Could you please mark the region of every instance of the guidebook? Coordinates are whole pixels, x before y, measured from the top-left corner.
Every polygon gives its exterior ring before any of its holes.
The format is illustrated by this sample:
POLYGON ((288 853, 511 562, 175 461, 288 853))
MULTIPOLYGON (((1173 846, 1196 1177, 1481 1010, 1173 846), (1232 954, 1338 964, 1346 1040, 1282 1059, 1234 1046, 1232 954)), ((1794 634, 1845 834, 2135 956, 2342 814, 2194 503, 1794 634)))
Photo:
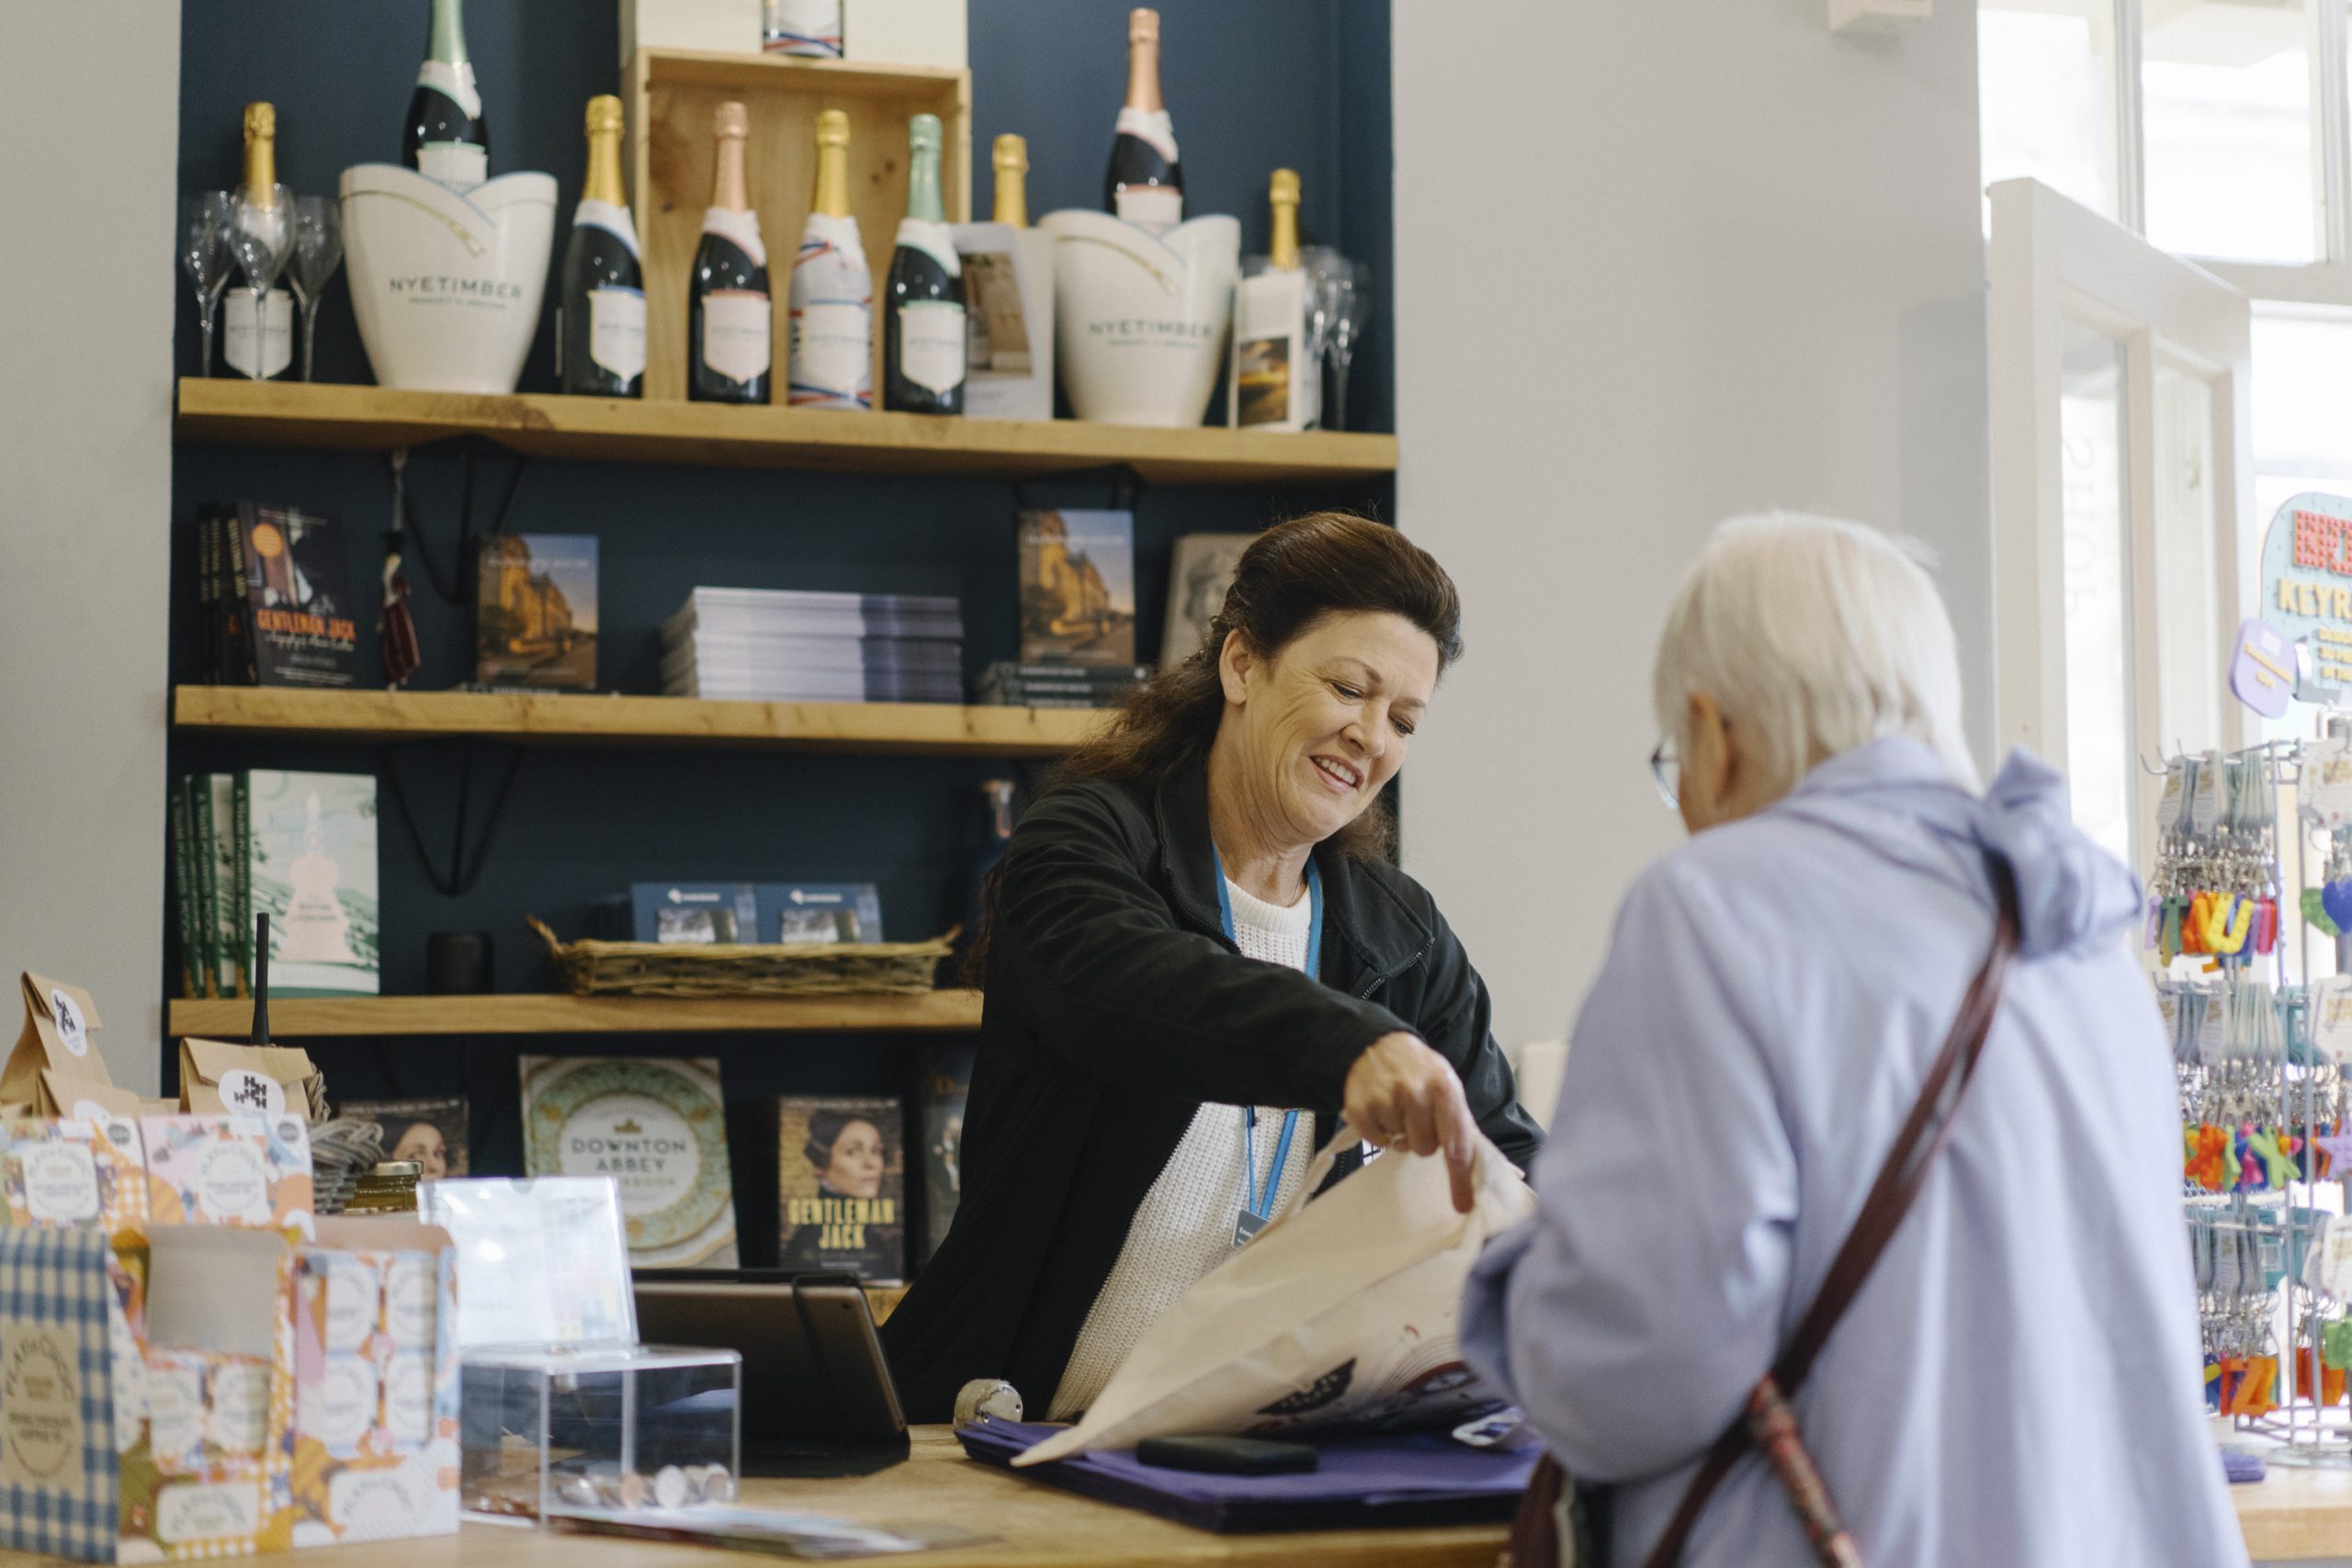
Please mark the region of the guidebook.
POLYGON ((591 535, 493 535, 481 540, 477 600, 477 683, 585 691, 596 685, 598 615, 598 540, 591 535))

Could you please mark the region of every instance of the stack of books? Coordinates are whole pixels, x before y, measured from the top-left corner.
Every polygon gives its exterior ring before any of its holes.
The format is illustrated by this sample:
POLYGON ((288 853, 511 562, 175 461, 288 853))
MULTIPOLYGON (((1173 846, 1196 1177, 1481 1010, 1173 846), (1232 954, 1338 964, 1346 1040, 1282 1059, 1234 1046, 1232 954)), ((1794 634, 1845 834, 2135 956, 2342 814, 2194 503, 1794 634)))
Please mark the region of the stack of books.
POLYGON ((1015 705, 1058 708, 1098 708, 1117 705, 1131 687, 1151 676, 1149 666, 1131 664, 1029 663, 999 661, 990 664, 976 687, 977 701, 985 705, 1015 705))
POLYGON ((954 597, 697 587, 663 628, 663 689, 666 694, 761 701, 960 703, 963 699, 961 613, 954 597))

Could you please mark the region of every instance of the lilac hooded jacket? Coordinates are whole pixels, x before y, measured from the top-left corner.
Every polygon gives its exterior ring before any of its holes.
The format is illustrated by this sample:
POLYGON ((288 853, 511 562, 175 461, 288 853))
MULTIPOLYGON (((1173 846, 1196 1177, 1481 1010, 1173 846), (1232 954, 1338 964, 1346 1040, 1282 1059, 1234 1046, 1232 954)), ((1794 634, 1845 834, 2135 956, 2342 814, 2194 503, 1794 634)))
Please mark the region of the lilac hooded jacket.
MULTIPOLYGON (((1615 1563, 1642 1563, 1708 1448, 1811 1302, 1989 946, 1994 903, 1983 852, 2006 852, 2019 880, 2023 951, 1940 1164, 1826 1347, 1796 1405, 1809 1446, 1871 1567, 2228 1568, 2247 1559, 2202 1411, 2199 1344, 2184 1224, 2176 1084, 2150 989, 2128 947, 2141 897, 2132 874, 2070 826, 2063 781, 2031 755, 2014 754, 1983 798, 1959 789, 1923 743, 1886 739, 1822 763, 1770 810, 1697 836, 1647 870, 1622 907, 1606 963, 1577 1021, 1558 1112, 1532 1172, 1538 1216, 1491 1244, 1466 1289, 1463 1340, 1471 1363, 1510 1390, 1554 1450, 1581 1481, 1615 1483, 1615 1563)), ((1776 1480, 1752 1455, 1718 1491, 1693 1535, 1685 1568, 1806 1568, 1815 1562, 1776 1480)))

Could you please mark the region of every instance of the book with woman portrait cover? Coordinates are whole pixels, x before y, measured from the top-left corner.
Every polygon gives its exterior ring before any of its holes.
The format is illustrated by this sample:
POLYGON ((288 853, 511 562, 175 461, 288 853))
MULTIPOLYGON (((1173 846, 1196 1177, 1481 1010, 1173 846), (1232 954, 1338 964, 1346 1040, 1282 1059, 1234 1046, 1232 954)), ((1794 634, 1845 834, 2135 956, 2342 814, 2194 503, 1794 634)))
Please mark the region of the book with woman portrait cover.
POLYGON ((415 1162, 420 1165, 420 1180, 468 1177, 468 1103, 460 1098, 343 1101, 337 1108, 342 1115, 375 1122, 382 1134, 382 1160, 415 1162))
POLYGON ((776 1102, 780 1267, 791 1270, 840 1269, 874 1283, 900 1283, 906 1275, 905 1160, 901 1102, 897 1097, 781 1097, 776 1102))

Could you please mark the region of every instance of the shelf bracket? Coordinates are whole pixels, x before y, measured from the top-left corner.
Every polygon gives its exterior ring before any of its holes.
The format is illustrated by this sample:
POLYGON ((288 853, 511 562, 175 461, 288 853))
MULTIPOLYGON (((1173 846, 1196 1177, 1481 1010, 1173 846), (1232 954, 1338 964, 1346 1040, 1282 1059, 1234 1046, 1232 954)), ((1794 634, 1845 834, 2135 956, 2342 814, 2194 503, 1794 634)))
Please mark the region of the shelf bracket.
POLYGON ((392 803, 430 884, 445 897, 458 897, 470 891, 479 879, 499 829, 524 754, 522 747, 506 748, 508 757, 469 858, 468 822, 475 785, 475 761, 487 748, 469 737, 454 741, 459 767, 447 874, 436 868, 411 801, 400 760, 403 746, 381 749, 379 768, 390 792, 392 803))
POLYGON ((532 460, 527 455, 511 452, 480 437, 461 435, 461 495, 455 557, 446 572, 435 558, 408 491, 405 472, 413 447, 396 447, 388 454, 393 500, 391 530, 387 545, 391 553, 404 556, 410 544, 435 594, 447 604, 464 608, 470 604, 474 593, 475 553, 475 471, 477 456, 485 449, 512 460, 505 488, 487 535, 505 534, 518 491, 532 460))

